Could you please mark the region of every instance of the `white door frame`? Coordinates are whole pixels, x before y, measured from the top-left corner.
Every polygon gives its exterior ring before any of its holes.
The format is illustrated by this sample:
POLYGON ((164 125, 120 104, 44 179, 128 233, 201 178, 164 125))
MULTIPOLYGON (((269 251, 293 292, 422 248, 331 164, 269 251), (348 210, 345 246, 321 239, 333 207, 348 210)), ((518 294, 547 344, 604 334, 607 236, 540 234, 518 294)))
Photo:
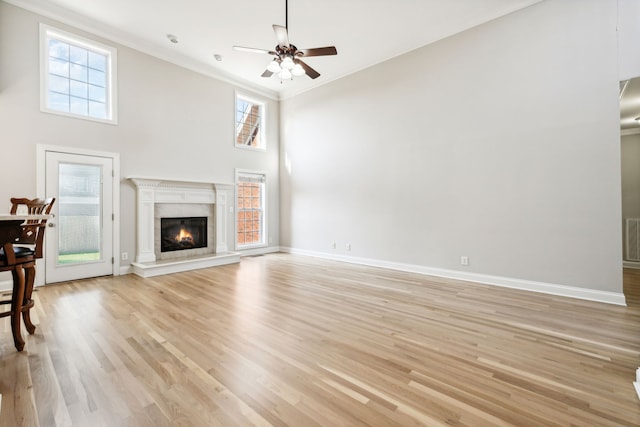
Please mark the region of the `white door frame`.
MULTIPOLYGON (((110 158, 113 163, 113 174, 112 178, 113 198, 113 209, 114 215, 112 235, 113 245, 112 244, 113 270, 113 275, 116 276, 120 274, 120 258, 118 255, 120 251, 120 219, 119 215, 120 211, 120 165, 119 161, 120 157, 119 153, 105 152, 69 147, 57 146, 41 144, 36 144, 36 191, 37 197, 45 198, 46 178, 46 153, 49 152, 110 158)), ((45 269, 43 265, 37 264, 36 283, 36 287, 45 284, 45 269)))

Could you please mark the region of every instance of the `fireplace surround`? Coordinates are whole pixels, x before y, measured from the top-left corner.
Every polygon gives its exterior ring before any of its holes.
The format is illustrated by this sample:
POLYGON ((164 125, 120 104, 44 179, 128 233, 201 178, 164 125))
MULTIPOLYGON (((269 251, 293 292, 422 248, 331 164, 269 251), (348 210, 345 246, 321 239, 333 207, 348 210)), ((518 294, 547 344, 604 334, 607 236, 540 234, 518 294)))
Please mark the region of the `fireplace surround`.
MULTIPOLYGON (((227 244, 227 235, 233 235, 229 228, 232 224, 233 216, 228 214, 227 201, 233 202, 233 184, 227 184, 132 177, 129 179, 136 187, 136 257, 132 265, 134 274, 144 277, 148 277, 238 262, 240 258, 239 253, 229 252, 227 244), (180 250, 163 251, 161 238, 162 218, 185 218, 188 217, 204 218, 206 223, 205 237, 198 247, 185 247, 180 250)), ((186 239, 183 246, 188 246, 186 239)))

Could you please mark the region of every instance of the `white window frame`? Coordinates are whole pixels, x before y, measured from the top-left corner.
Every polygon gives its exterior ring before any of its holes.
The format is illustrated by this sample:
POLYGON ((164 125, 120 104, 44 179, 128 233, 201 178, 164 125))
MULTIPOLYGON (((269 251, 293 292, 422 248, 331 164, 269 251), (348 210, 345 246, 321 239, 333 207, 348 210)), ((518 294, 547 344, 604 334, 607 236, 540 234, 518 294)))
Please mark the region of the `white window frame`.
POLYGON ((268 247, 267 206, 267 175, 265 172, 259 171, 239 169, 235 169, 235 181, 234 204, 235 208, 234 225, 234 240, 236 249, 239 250, 268 247), (261 242, 257 243, 243 244, 238 244, 238 215, 241 209, 238 205, 239 184, 241 176, 248 176, 259 177, 262 181, 263 186, 261 198, 262 206, 261 236, 261 242))
POLYGON ((250 96, 236 90, 235 92, 233 108, 234 114, 234 139, 233 143, 236 148, 261 151, 266 151, 267 141, 267 128, 266 124, 267 110, 267 104, 265 101, 255 97, 250 96), (237 106, 238 99, 241 99, 247 102, 261 106, 260 125, 260 130, 262 145, 260 146, 250 146, 237 143, 237 126, 238 124, 236 120, 237 106))
POLYGON ((117 48, 73 34, 45 24, 40 23, 40 110, 43 112, 115 125, 117 120, 117 48), (49 56, 48 39, 56 39, 79 47, 84 49, 105 55, 107 57, 106 86, 106 119, 97 118, 86 115, 77 114, 48 108, 49 86, 49 56))

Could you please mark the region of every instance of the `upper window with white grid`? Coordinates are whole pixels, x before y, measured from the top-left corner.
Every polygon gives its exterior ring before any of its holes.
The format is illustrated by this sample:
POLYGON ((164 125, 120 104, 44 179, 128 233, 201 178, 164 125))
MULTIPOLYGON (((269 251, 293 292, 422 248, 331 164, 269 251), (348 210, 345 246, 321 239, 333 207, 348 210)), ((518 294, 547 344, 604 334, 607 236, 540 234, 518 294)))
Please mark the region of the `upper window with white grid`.
POLYGON ((236 147, 251 148, 264 150, 266 146, 264 134, 264 122, 265 108, 264 103, 257 101, 236 93, 235 108, 235 143, 236 147))
POLYGON ((116 78, 116 49, 45 25, 41 23, 41 111, 116 124, 115 96, 116 78))

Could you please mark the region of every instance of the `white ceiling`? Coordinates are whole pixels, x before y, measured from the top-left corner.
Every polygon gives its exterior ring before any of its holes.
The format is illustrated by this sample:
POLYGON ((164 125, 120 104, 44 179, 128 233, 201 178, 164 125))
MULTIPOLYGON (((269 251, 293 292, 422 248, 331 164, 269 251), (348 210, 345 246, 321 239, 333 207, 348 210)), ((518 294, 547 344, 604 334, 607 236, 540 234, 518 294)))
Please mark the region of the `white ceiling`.
POLYGON ((191 69, 236 83, 275 98, 285 98, 371 66, 438 40, 531 5, 542 0, 289 0, 289 40, 301 49, 333 45, 337 46, 338 56, 314 57, 304 60, 322 74, 317 80, 305 76, 282 82, 274 75, 270 78, 259 77, 269 63, 269 56, 235 51, 231 47, 238 45, 272 50, 276 45, 272 24, 285 25, 285 0, 15 0, 4 1, 22 7, 191 69), (180 42, 174 45, 168 41, 167 34, 174 34, 180 42), (214 60, 216 54, 222 56, 222 61, 214 60))

